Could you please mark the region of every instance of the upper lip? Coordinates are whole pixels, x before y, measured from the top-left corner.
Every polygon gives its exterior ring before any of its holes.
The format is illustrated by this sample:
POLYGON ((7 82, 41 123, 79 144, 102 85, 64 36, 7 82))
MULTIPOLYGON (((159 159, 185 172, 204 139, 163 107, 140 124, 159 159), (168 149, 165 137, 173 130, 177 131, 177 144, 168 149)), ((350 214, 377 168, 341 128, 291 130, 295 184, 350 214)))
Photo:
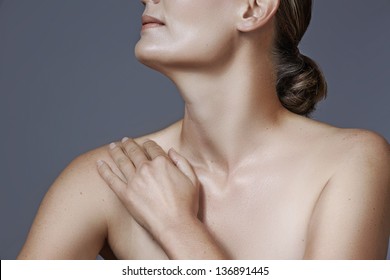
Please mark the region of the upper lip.
POLYGON ((154 17, 147 15, 143 15, 142 18, 142 25, 148 24, 150 23, 154 23, 164 25, 164 23, 160 20, 154 17))

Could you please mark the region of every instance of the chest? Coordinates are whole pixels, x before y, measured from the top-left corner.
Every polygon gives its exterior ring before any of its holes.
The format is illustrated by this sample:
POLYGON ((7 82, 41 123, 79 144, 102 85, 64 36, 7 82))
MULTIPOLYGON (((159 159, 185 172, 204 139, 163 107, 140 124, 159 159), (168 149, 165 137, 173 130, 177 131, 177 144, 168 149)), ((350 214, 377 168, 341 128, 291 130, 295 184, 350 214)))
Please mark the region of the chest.
POLYGON ((231 257, 235 259, 297 259, 303 256, 306 245, 306 238, 312 212, 320 192, 320 185, 310 184, 303 184, 298 180, 287 180, 280 178, 252 178, 252 183, 247 182, 231 187, 231 190, 218 196, 205 191, 201 205, 200 218, 213 236, 231 257))
MULTIPOLYGON (((268 172, 266 176, 244 175, 233 177, 229 182, 217 180, 211 176, 199 176, 202 184, 200 196, 200 208, 198 216, 213 237, 231 258, 238 259, 297 259, 302 258, 306 244, 306 238, 312 212, 324 183, 320 178, 305 178, 301 181, 300 176, 282 176, 268 172)), ((166 254, 147 232, 135 222, 124 209, 117 216, 110 231, 110 245, 117 257, 121 259, 167 259, 166 254)))

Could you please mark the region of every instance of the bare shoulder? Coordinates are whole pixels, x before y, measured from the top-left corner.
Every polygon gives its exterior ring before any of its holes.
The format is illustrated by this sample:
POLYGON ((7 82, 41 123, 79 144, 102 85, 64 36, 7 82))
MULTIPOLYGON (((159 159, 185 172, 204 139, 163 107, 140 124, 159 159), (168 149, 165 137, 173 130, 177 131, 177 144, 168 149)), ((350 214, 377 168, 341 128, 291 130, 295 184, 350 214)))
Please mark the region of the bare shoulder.
POLYGON ((390 231, 390 151, 389 145, 385 138, 376 133, 367 130, 355 129, 341 129, 330 126, 319 124, 319 130, 326 140, 326 152, 334 155, 335 160, 332 165, 332 175, 319 197, 312 216, 308 243, 305 257, 313 259, 382 259, 386 257, 388 238, 390 231))
POLYGON ((344 145, 350 148, 347 151, 358 154, 369 156, 374 156, 378 158, 384 160, 389 159, 390 152, 390 148, 389 144, 386 139, 382 136, 374 132, 368 130, 358 129, 339 129, 338 132, 341 143, 340 144, 344 145))
MULTIPOLYGON (((71 191, 81 193, 83 190, 99 200, 109 199, 111 203, 118 202, 116 197, 110 188, 106 184, 99 174, 96 165, 98 160, 104 160, 111 168, 114 173, 124 180, 123 175, 109 154, 109 147, 110 142, 98 147, 90 150, 75 157, 70 163, 62 172, 50 189, 63 189, 63 191, 71 191)), ((164 147, 169 140, 169 129, 170 128, 134 138, 133 139, 140 145, 148 139, 152 139, 162 143, 164 147)), ((111 142, 120 143, 121 139, 117 139, 111 142)), ((111 205, 113 204, 105 203, 111 205)))
POLYGON ((51 186, 45 196, 40 206, 25 243, 21 251, 18 256, 18 259, 95 259, 103 245, 107 231, 104 200, 108 193, 100 181, 94 168, 93 163, 95 157, 100 157, 104 155, 104 148, 99 148, 83 154, 77 157, 64 169, 51 186))
POLYGON ((326 154, 331 155, 334 160, 331 165, 333 166, 332 172, 333 176, 330 178, 330 182, 337 181, 342 177, 352 182, 358 180, 363 181, 375 178, 378 183, 354 184, 345 184, 345 185, 365 188, 369 188, 372 190, 381 188, 384 191, 390 189, 390 146, 386 139, 379 134, 372 131, 361 129, 352 129, 338 128, 327 124, 316 122, 311 123, 316 128, 313 128, 314 134, 318 141, 319 145, 323 149, 326 154))
POLYGON ((24 245, 17 259, 95 259, 104 246, 108 232, 108 216, 117 202, 116 197, 111 190, 100 177, 97 171, 96 161, 101 158, 110 164, 111 160, 106 145, 86 152, 74 158, 63 170, 50 187, 41 203, 24 245))
MULTIPOLYGON (((96 161, 100 159, 107 161, 110 161, 110 156, 108 152, 108 148, 109 142, 99 147, 92 149, 81 154, 75 157, 63 171, 64 176, 70 174, 74 177, 81 179, 80 180, 86 179, 89 181, 91 180, 96 181, 86 185, 91 185, 96 186, 95 182, 100 182, 98 174, 96 171, 96 161)), ((62 177, 60 175, 59 179, 62 177)))
POLYGON ((389 164, 390 156, 390 145, 384 137, 372 131, 360 129, 339 128, 328 124, 305 118, 306 119, 300 119, 297 123, 303 127, 304 134, 314 140, 313 142, 320 146, 322 148, 328 153, 336 155, 340 164, 342 160, 357 161, 364 159, 362 158, 373 160, 384 165, 389 164))
POLYGON ((384 194, 390 189, 390 146, 386 139, 380 135, 371 131, 359 129, 339 129, 334 141, 335 150, 340 153, 340 160, 335 171, 333 179, 349 176, 351 182, 358 180, 362 181, 366 180, 366 184, 356 184, 356 188, 360 186, 362 188, 369 188, 372 192, 376 191, 380 191, 384 194), (372 183, 367 183, 370 179, 372 183))
POLYGON ((390 146, 386 139, 377 133, 368 130, 356 129, 337 129, 333 138, 334 151, 340 154, 339 169, 350 168, 364 168, 365 174, 369 175, 368 173, 375 174, 382 177, 388 177, 390 169, 390 146))
MULTIPOLYGON (((120 177, 124 179, 122 174, 113 161, 108 151, 109 149, 108 147, 111 142, 90 150, 75 157, 72 161, 64 170, 57 180, 63 180, 68 177, 79 180, 84 182, 83 187, 90 187, 95 189, 100 187, 106 183, 100 178, 100 176, 97 171, 96 162, 99 160, 103 160, 108 163, 115 173, 120 177)), ((135 142, 140 145, 148 139, 156 140, 156 141, 164 146, 166 140, 169 136, 168 129, 147 134, 134 138, 135 142)), ((121 139, 117 139, 112 141, 113 142, 120 143, 121 139)), ((103 189, 109 189, 108 187, 103 189)))
POLYGON ((96 162, 99 158, 110 162, 111 160, 107 150, 107 144, 81 154, 74 158, 60 174, 48 192, 49 196, 51 192, 73 192, 90 199, 96 199, 107 196, 110 192, 104 186, 104 181, 100 177, 97 171, 96 162))
MULTIPOLYGON (((105 252, 110 225, 110 221, 123 207, 116 196, 99 175, 96 164, 97 160, 104 160, 118 176, 124 179, 121 172, 113 161, 108 151, 108 143, 81 154, 73 159, 60 174, 53 183, 46 194, 40 206, 25 243, 17 258, 22 259, 95 259, 99 252, 105 252)), ((163 142, 166 146, 170 141, 172 127, 167 129, 133 139, 140 144, 147 138, 163 142)))

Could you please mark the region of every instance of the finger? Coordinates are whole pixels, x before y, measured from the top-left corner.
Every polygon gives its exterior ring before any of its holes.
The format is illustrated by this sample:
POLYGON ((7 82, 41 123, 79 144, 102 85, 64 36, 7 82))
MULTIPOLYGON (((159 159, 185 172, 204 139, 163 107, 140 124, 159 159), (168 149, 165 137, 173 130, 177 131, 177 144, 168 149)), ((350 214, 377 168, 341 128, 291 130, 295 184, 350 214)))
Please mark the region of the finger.
POLYGON ((111 143, 109 146, 109 152, 114 161, 120 170, 127 180, 128 180, 132 177, 135 172, 135 168, 132 162, 122 149, 120 146, 115 143, 111 143))
POLYGON ((137 169, 138 168, 146 161, 149 161, 145 153, 141 147, 132 139, 126 137, 122 139, 122 146, 124 150, 127 154, 129 158, 137 169))
POLYGON ((169 158, 165 152, 157 143, 152 140, 148 140, 142 144, 146 152, 149 156, 151 160, 155 159, 156 157, 161 156, 168 158, 169 158))
POLYGON ((197 185, 198 181, 198 180, 194 171, 191 165, 188 161, 187 159, 182 156, 172 148, 168 151, 169 158, 170 157, 174 163, 179 169, 182 173, 183 173, 190 179, 193 184, 193 185, 197 185))
POLYGON ((126 189, 126 183, 121 180, 112 170, 108 164, 103 161, 99 160, 97 162, 98 172, 102 178, 112 190, 118 197, 121 201, 124 197, 124 192, 126 189))

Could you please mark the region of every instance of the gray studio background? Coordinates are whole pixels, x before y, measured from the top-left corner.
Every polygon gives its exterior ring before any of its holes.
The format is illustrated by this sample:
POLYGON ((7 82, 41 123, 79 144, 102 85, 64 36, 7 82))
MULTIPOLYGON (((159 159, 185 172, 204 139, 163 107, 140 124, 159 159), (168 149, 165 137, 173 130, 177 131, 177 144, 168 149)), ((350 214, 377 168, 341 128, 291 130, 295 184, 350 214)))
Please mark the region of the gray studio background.
MULTIPOLYGON (((23 243, 41 200, 51 183, 71 160, 80 154, 127 135, 134 137, 160 129, 179 119, 182 114, 182 102, 175 88, 169 80, 139 64, 134 58, 133 48, 139 36, 140 18, 143 8, 139 0, 0 0, 0 181, 1 185, 0 206, 1 227, 0 234, 0 259, 14 259, 23 243)), ((367 1, 363 0, 316 0, 312 24, 301 46, 301 50, 319 62, 326 75, 329 85, 329 97, 320 106, 314 118, 341 127, 366 128, 377 132, 390 140, 389 122, 390 118, 390 69, 390 0, 367 1)))

